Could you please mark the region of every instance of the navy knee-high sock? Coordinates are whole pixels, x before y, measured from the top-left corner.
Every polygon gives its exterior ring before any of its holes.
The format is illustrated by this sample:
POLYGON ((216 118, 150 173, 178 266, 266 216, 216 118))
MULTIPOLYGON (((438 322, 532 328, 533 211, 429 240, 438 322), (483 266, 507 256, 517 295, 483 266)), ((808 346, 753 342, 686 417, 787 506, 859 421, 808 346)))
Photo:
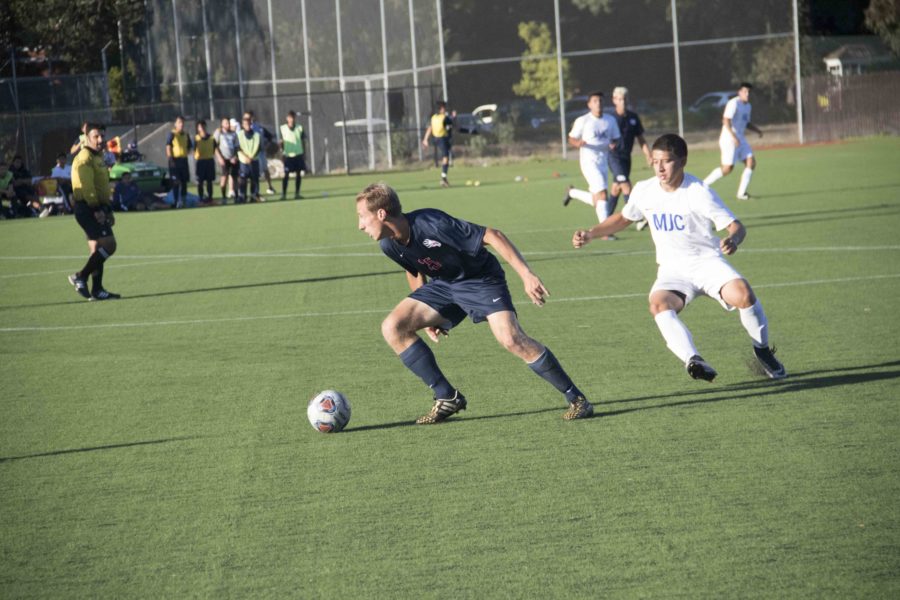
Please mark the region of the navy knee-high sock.
POLYGON ((443 399, 453 398, 456 390, 450 384, 444 376, 437 364, 433 352, 423 340, 420 338, 408 348, 400 353, 399 357, 405 366, 421 379, 433 390, 436 398, 443 399))
POLYGON ((547 347, 545 350, 535 361, 527 364, 533 371, 548 382, 565 395, 567 402, 571 403, 578 397, 583 395, 581 391, 575 385, 561 366, 553 353, 547 347))

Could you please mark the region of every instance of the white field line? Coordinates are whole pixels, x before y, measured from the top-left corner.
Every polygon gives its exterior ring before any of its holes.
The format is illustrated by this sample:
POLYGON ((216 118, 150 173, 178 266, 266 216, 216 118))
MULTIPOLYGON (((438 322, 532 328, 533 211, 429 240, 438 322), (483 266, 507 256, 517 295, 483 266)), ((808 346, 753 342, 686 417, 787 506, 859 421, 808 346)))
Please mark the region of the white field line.
MULTIPOLYGON (((392 308, 343 311, 291 313, 272 315, 229 317, 206 319, 153 321, 60 326, 29 326, 0 328, 0 333, 69 331, 76 330, 110 329, 204 324, 230 322, 241 322, 267 320, 354 316, 368 314, 387 314, 392 308)), ((869 276, 811 280, 753 285, 755 289, 790 287, 878 280, 900 278, 900 273, 869 276)), ((612 300, 647 297, 647 292, 621 294, 562 298, 555 298, 552 302, 575 302, 612 300)))
MULTIPOLYGON (((205 260, 247 258, 337 258, 384 257, 380 251, 364 252, 340 252, 334 253, 316 252, 278 251, 266 253, 173 254, 141 255, 116 255, 115 260, 205 260)), ((839 252, 892 251, 900 250, 900 245, 883 245, 881 246, 826 246, 767 248, 746 248, 741 250, 741 254, 770 253, 839 252)), ((85 259, 85 254, 73 255, 23 256, 0 256, 0 261, 72 260, 85 259)), ((654 255, 655 250, 641 250, 626 252, 617 252, 613 250, 600 250, 598 242, 592 249, 581 251, 581 255, 588 254, 593 255, 616 256, 654 255)), ((522 251, 523 256, 550 256, 576 254, 574 248, 564 250, 538 251, 522 251)))
MULTIPOLYGON (((168 264, 182 262, 188 262, 190 259, 175 259, 159 260, 126 264, 112 265, 105 268, 118 269, 150 265, 168 264)), ((0 279, 5 279, 56 274, 68 274, 72 273, 72 268, 64 270, 46 271, 23 273, 0 275, 0 279)))

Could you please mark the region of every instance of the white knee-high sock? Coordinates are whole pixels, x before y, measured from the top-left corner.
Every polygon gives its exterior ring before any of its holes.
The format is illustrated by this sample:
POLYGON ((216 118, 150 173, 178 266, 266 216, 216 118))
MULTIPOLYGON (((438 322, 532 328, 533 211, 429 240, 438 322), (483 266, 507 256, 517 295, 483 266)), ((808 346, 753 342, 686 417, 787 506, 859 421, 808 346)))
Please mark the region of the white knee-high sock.
POLYGON ((748 188, 753 174, 753 169, 746 166, 742 173, 738 191, 737 194, 738 196, 742 196, 746 194, 748 188))
POLYGON ((595 207, 595 211, 597 215, 598 221, 601 223, 607 219, 609 215, 608 208, 606 200, 600 199, 595 207))
POLYGON ((593 207, 594 205, 593 200, 593 196, 590 192, 583 190, 572 188, 568 192, 570 197, 586 204, 593 207))
POLYGON ((703 182, 708 186, 724 176, 721 168, 717 167, 705 178, 703 182))
POLYGON ((768 320, 758 299, 755 304, 748 308, 739 309, 741 323, 753 341, 754 346, 761 348, 768 346, 768 320))
POLYGON ((657 325, 668 347, 683 363, 687 364, 688 360, 693 356, 699 354, 693 342, 691 333, 679 318, 674 310, 669 310, 658 313, 654 318, 657 325))

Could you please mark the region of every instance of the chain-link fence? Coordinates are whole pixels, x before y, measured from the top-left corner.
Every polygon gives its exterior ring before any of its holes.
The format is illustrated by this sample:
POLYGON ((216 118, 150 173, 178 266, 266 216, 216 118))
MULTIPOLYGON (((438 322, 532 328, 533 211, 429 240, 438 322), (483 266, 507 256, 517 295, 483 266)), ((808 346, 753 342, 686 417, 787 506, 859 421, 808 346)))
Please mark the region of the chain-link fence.
MULTIPOLYGON (((797 142, 800 108, 815 121, 849 105, 846 97, 881 97, 886 78, 866 87, 848 80, 806 79, 808 91, 796 85, 800 54, 795 0, 760 0, 750 9, 740 0, 544 0, 481 2, 474 0, 146 0, 145 30, 125 52, 133 67, 121 95, 135 105, 110 108, 108 80, 102 75, 63 79, 36 94, 21 86, 15 99, 8 79, 0 80, 0 102, 17 108, 0 116, 4 134, 2 151, 25 150, 31 164, 49 168, 57 151, 70 145, 81 121, 91 118, 113 124, 109 132, 135 142, 151 160, 162 161, 165 136, 175 115, 184 114, 189 120, 233 118, 250 109, 274 133, 289 109, 297 112, 307 134, 307 164, 314 173, 385 169, 430 158, 419 144, 436 100, 446 98, 457 113, 454 147, 455 157, 566 152, 565 136, 574 118, 585 111, 586 93, 598 89, 607 93, 620 84, 630 89, 632 106, 641 116, 649 135, 678 130, 692 141, 717 138, 723 106, 740 81, 753 81, 753 122, 782 131, 784 141, 797 142), (803 89, 802 106, 795 99, 803 89)), ((860 124, 815 128, 814 139, 843 134, 860 124)), ((855 99, 854 110, 893 110, 882 102, 868 106, 855 99)), ((814 56, 804 68, 822 70, 814 56)))

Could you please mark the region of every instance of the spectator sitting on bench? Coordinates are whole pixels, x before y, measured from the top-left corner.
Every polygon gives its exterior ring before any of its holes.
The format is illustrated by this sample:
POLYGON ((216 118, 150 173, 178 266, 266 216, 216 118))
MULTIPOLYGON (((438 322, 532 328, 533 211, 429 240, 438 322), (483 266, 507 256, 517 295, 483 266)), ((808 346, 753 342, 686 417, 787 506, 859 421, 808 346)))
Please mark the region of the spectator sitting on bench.
POLYGON ((124 211, 139 211, 161 209, 167 209, 171 207, 167 204, 152 194, 144 193, 133 180, 131 172, 124 172, 120 181, 116 183, 113 193, 112 205, 115 210, 124 211))
POLYGON ((71 212, 71 196, 72 192, 71 175, 71 165, 66 164, 67 156, 64 152, 57 155, 56 163, 51 172, 51 178, 56 179, 59 190, 64 199, 66 212, 71 212))
POLYGON ((40 203, 36 195, 34 187, 32 183, 32 176, 30 172, 24 164, 24 161, 20 155, 16 155, 13 160, 10 166, 10 171, 13 176, 13 186, 15 193, 17 206, 14 207, 20 216, 29 217, 36 217, 40 211, 40 203))

